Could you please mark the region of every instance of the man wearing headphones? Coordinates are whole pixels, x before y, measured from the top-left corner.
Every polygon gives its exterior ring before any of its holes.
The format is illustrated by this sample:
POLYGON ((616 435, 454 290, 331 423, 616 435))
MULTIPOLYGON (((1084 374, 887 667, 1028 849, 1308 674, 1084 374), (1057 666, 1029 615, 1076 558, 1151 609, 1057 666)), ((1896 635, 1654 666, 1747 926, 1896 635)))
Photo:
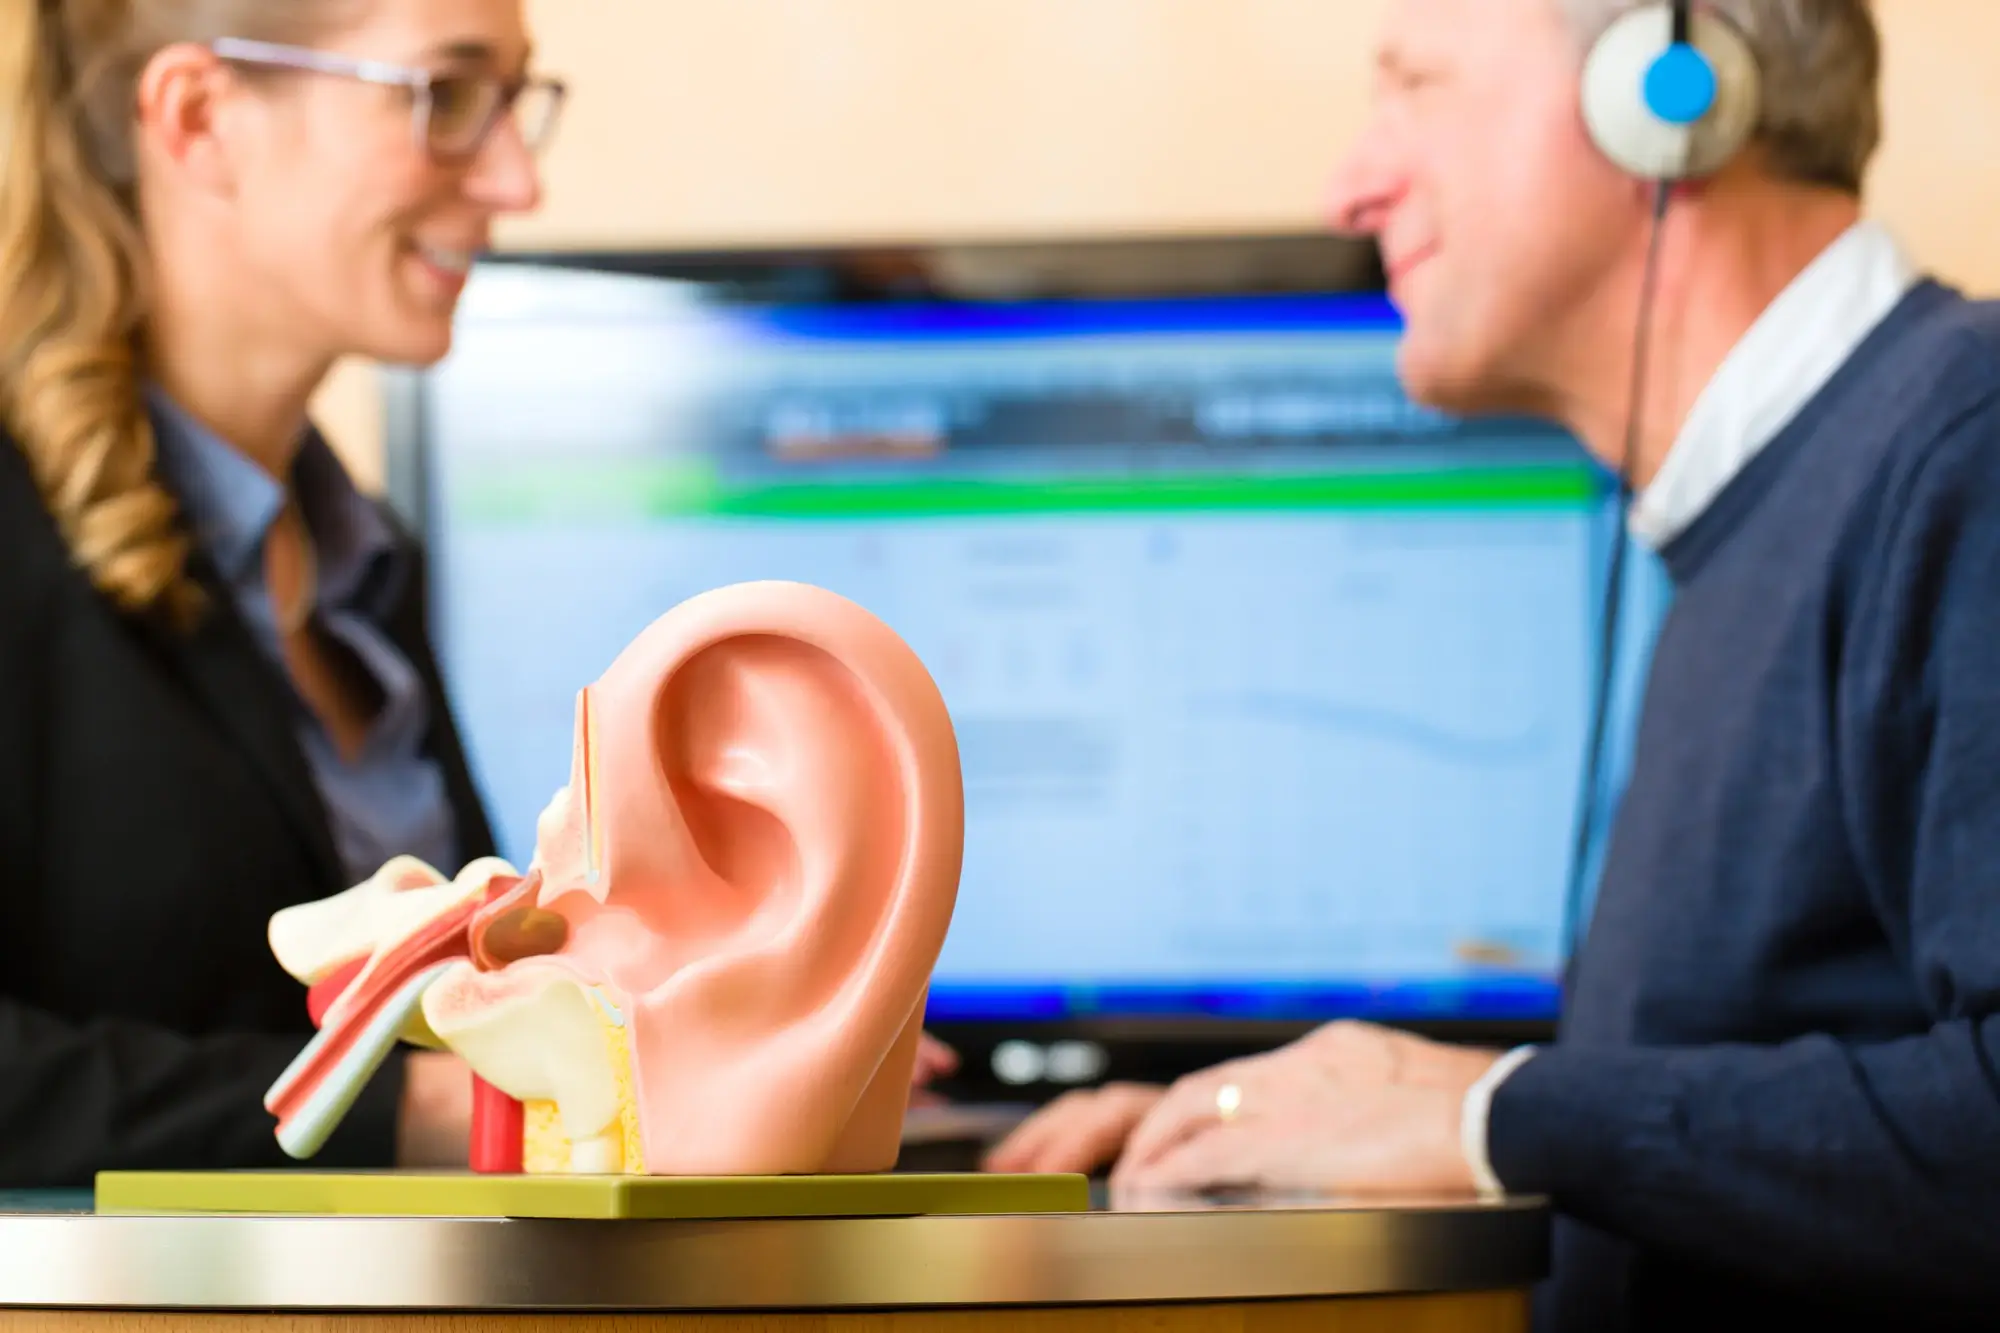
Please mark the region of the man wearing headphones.
POLYGON ((1550 1195, 1561 1216, 1538 1321, 1544 1329, 1697 1328, 1756 1313, 1907 1329, 2000 1319, 2000 313, 1923 278, 1860 208, 1861 178, 1878 139, 1878 40, 1866 0, 1726 0, 1699 6, 1619 0, 1395 0, 1372 119, 1339 178, 1340 223, 1378 237, 1407 330, 1399 371, 1415 398, 1456 413, 1527 412, 1561 421, 1630 483, 1632 532, 1658 550, 1677 588, 1653 661, 1632 774, 1614 824, 1589 933, 1572 966, 1560 1039, 1538 1050, 1469 1052, 1349 1023, 1161 1089, 1114 1087, 1058 1101, 995 1150, 994 1169, 1089 1169, 1115 1158, 1114 1185, 1550 1195))

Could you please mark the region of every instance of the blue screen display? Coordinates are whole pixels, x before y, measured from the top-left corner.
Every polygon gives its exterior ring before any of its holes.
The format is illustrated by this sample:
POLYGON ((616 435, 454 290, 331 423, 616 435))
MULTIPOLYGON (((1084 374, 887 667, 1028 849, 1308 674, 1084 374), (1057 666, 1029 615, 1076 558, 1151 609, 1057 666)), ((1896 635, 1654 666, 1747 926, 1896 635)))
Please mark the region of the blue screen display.
MULTIPOLYGON (((802 579, 855 599, 900 632, 938 680, 959 734, 967 802, 966 860, 952 927, 930 991, 932 1021, 1042 1022, 1069 1019, 1548 1019, 1557 1007, 1562 906, 1588 716, 1600 579, 1616 524, 1603 477, 1571 438, 1535 422, 1461 422, 1415 407, 1398 387, 1396 312, 1376 297, 1292 297, 958 305, 743 307, 669 281, 500 267, 475 274, 452 355, 426 378, 424 456, 437 633, 460 721, 507 857, 526 864, 538 813, 568 776, 574 698, 645 625, 688 596, 745 579, 802 579)), ((1642 560, 1629 612, 1640 636, 1658 617, 1664 586, 1642 560)))

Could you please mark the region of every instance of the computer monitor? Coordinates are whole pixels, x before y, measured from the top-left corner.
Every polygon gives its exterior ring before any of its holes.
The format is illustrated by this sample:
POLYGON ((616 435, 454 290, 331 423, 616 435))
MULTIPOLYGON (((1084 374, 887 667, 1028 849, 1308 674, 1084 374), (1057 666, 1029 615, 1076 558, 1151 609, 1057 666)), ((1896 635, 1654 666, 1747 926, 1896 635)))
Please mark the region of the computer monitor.
POLYGON ((747 579, 808 580, 857 600, 899 631, 935 675, 959 731, 967 807, 963 884, 928 1003, 934 1025, 1007 1031, 1275 1033, 1341 1017, 1442 1026, 1545 1025, 1557 1011, 1563 905, 1583 757, 1609 511, 1606 478, 1567 434, 1536 422, 1455 420, 1411 404, 1395 378, 1400 320, 1378 290, 1251 290, 1224 265, 1208 290, 1170 262, 1119 271, 1109 262, 1036 263, 1029 248, 654 258, 617 273, 578 263, 491 263, 472 277, 449 359, 399 386, 392 490, 427 535, 442 665, 505 856, 526 862, 537 814, 568 774, 574 697, 644 625, 690 595, 747 579))

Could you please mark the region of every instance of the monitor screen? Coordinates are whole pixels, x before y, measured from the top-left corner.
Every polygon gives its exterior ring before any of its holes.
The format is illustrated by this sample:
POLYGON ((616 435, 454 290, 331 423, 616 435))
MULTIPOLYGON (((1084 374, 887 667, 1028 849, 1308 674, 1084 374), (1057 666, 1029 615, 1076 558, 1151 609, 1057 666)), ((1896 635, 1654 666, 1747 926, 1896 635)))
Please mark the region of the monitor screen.
POLYGON ((1454 420, 1412 405, 1394 377, 1399 321, 1380 295, 1228 295, 960 301, 754 299, 697 281, 502 264, 475 273, 451 357, 419 380, 422 499, 440 651, 473 768, 492 809, 503 855, 525 865, 538 813, 568 774, 574 698, 646 624, 688 596, 740 580, 805 580, 853 598, 900 632, 933 673, 961 743, 967 814, 963 883, 930 996, 931 1021, 1547 1019, 1555 1013, 1563 905, 1588 712, 1609 489, 1572 438, 1538 423, 1454 420))

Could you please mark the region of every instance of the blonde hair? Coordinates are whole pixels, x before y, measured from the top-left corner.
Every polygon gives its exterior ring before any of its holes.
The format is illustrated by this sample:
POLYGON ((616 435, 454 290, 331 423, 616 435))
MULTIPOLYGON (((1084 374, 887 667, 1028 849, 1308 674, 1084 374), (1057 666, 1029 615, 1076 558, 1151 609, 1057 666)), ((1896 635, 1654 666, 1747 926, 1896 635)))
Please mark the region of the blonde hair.
POLYGON ((154 437, 140 389, 140 339, 147 308, 147 260, 138 224, 133 129, 137 84, 148 60, 171 43, 229 36, 302 41, 331 19, 328 9, 352 0, 8 0, 0 17, 0 422, 13 437, 77 565, 121 609, 136 612, 164 609, 184 624, 203 602, 185 567, 189 543, 173 501, 156 477, 154 437))

